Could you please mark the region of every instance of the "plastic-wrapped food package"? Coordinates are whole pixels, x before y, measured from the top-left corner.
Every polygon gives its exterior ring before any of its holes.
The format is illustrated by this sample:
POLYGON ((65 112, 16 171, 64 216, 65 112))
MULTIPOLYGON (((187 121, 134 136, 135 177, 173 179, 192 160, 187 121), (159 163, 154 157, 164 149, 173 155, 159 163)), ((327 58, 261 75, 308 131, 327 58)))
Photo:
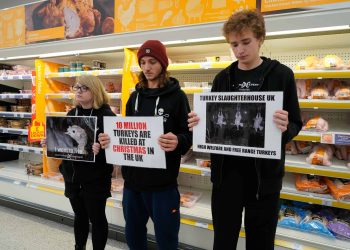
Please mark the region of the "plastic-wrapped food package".
POLYGON ((304 217, 306 215, 306 211, 300 208, 290 206, 282 205, 280 211, 279 210, 279 215, 278 226, 280 226, 295 229, 299 229, 299 225, 301 221, 304 217))
POLYGON ((349 211, 344 211, 342 214, 338 215, 338 217, 334 219, 329 221, 328 226, 329 229, 337 238, 345 240, 350 240, 350 215, 349 211))
POLYGON ((285 153, 289 155, 294 155, 298 154, 297 148, 294 141, 290 141, 290 142, 286 144, 285 149, 285 153))
POLYGON ((314 86, 312 87, 311 92, 309 98, 310 99, 328 99, 329 97, 329 91, 326 86, 326 85, 320 82, 319 82, 314 86))
POLYGON ((297 79, 296 82, 297 94, 298 98, 305 99, 307 99, 309 97, 311 89, 311 84, 312 84, 311 80, 307 79, 297 79))
POLYGON ((297 141, 295 142, 297 150, 299 154, 305 154, 310 153, 310 152, 312 148, 312 144, 311 142, 303 141, 297 141))
POLYGON ((331 145, 319 144, 315 146, 314 146, 311 153, 309 155, 306 159, 306 162, 310 164, 317 165, 329 166, 332 165, 332 161, 334 149, 333 148, 331 145))
POLYGON ((326 55, 321 61, 321 67, 325 69, 342 69, 344 66, 343 61, 339 56, 333 55, 326 55))
POLYGON ((116 192, 122 192, 124 187, 124 179, 120 178, 112 178, 111 181, 112 179, 111 186, 111 191, 116 192))
POLYGON ((328 193, 328 188, 323 178, 319 176, 310 175, 300 174, 296 174, 296 178, 295 185, 297 189, 297 190, 302 191, 317 193, 328 193))
POLYGON ((328 131, 329 127, 328 122, 324 119, 318 116, 317 116, 308 120, 305 125, 304 125, 302 129, 304 130, 325 131, 323 132, 328 131))
POLYGON ((313 213, 309 212, 300 223, 300 229, 304 231, 310 232, 323 235, 329 237, 334 238, 334 236, 327 227, 328 223, 328 220, 323 216, 319 213, 313 213))
POLYGON ((335 199, 344 201, 342 200, 350 201, 350 180, 347 179, 333 178, 328 177, 324 179, 329 189, 331 194, 335 199))
POLYGON ((201 196, 201 194, 200 192, 186 191, 180 191, 180 202, 181 206, 191 208, 189 207, 193 207, 194 205, 198 200, 201 196))
POLYGON ((295 70, 308 70, 319 69, 320 67, 320 59, 315 56, 309 56, 304 59, 299 61, 295 67, 295 70))

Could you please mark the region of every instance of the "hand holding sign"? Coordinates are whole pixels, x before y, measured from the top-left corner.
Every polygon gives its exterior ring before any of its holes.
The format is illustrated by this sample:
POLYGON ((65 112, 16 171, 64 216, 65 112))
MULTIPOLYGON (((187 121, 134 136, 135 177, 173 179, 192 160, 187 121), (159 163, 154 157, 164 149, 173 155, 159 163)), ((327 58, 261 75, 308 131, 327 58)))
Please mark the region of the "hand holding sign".
POLYGON ((166 134, 163 134, 160 136, 158 141, 160 146, 161 146, 161 149, 167 152, 174 151, 176 148, 178 144, 178 140, 177 136, 170 132, 166 134))

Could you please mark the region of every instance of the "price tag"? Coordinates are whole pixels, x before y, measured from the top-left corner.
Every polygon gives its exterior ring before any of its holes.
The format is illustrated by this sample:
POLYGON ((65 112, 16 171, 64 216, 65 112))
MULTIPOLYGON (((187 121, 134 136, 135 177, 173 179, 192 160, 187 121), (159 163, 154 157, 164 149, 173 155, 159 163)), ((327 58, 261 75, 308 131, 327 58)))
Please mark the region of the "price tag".
POLYGON ((201 63, 200 66, 202 68, 207 69, 212 68, 212 62, 203 62, 205 63, 201 63))
POLYGON ((328 200, 322 200, 322 205, 328 206, 332 206, 332 201, 328 200))
POLYGON ((211 172, 207 170, 202 170, 201 175, 204 176, 210 176, 211 174, 211 172))
POLYGON ((196 221, 195 226, 206 229, 208 229, 208 224, 207 223, 197 222, 196 221))

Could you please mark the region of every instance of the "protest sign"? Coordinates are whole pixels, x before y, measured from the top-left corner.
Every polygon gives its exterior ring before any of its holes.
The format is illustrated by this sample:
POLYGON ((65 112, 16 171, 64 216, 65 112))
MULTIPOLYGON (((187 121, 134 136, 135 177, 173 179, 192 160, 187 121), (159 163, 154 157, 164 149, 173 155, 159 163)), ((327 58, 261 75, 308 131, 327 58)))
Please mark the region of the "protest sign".
POLYGON ((95 162, 95 156, 92 150, 92 146, 95 141, 96 135, 96 126, 97 118, 93 116, 46 116, 46 131, 47 157, 79 161, 95 162))
POLYGON ((224 93, 199 93, 194 95, 194 110, 200 118, 199 124, 193 128, 193 150, 195 151, 231 155, 275 159, 280 159, 281 155, 281 132, 276 126, 273 121, 273 114, 277 109, 282 109, 283 97, 283 92, 226 92, 224 93))
POLYGON ((158 139, 161 134, 163 134, 163 117, 159 116, 160 117, 104 117, 104 132, 108 134, 111 140, 109 147, 105 150, 107 162, 113 164, 138 167, 166 169, 165 152, 160 147, 158 143, 158 139))

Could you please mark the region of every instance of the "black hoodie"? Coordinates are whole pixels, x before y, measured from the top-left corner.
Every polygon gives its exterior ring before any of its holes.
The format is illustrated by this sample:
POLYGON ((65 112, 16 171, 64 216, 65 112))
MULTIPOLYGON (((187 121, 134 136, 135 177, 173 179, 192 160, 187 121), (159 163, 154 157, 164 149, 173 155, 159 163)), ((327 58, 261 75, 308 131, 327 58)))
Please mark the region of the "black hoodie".
MULTIPOLYGON (((285 151, 285 144, 298 134, 301 129, 302 125, 294 75, 291 69, 275 60, 273 60, 263 57, 262 58, 267 65, 260 78, 262 84, 259 91, 283 91, 283 110, 288 111, 288 116, 289 122, 287 130, 282 134, 281 153, 281 160, 254 158, 254 163, 258 178, 258 183, 257 198, 261 194, 269 194, 279 192, 282 187, 282 179, 284 175, 285 151)), ((212 92, 226 92, 233 91, 235 82, 234 77, 234 70, 238 65, 238 60, 217 74, 213 83, 212 92)), ((221 184, 224 165, 224 155, 215 154, 211 154, 211 180, 214 186, 217 186, 221 184)), ((232 166, 236 168, 241 166, 232 166)))
POLYGON ((192 134, 189 130, 187 121, 190 108, 186 94, 181 89, 178 82, 175 78, 171 78, 164 87, 154 89, 148 88, 141 88, 138 83, 135 90, 131 95, 126 106, 126 116, 163 116, 164 128, 164 134, 171 132, 177 136, 178 140, 177 148, 171 152, 166 152, 166 169, 156 169, 125 166, 122 167, 122 174, 125 181, 125 187, 139 191, 157 191, 177 186, 177 178, 179 171, 181 156, 192 146, 192 134))
MULTIPOLYGON (((95 162, 84 162, 64 160, 60 166, 60 170, 64 178, 65 182, 82 183, 105 180, 110 183, 111 176, 113 169, 113 165, 106 163, 105 151, 101 148, 99 152, 95 158, 95 162)), ((107 103, 101 107, 102 108, 90 110, 85 110, 78 106, 67 113, 67 116, 78 116, 89 115, 97 117, 97 126, 96 141, 99 134, 103 132, 103 116, 115 116, 107 103)))

